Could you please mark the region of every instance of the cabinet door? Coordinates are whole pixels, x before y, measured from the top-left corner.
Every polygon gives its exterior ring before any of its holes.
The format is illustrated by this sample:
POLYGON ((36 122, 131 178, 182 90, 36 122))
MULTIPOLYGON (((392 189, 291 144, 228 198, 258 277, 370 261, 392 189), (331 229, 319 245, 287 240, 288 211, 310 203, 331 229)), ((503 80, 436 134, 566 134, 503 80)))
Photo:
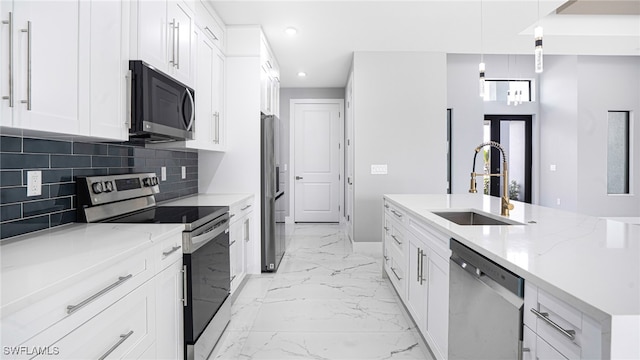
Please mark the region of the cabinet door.
POLYGON ((79 29, 79 0, 74 1, 14 1, 13 28, 14 90, 15 122, 22 128, 71 134, 77 134, 79 130, 78 101, 79 29))
POLYGON ((430 251, 425 266, 428 270, 428 275, 427 318, 426 335, 432 342, 430 346, 438 358, 446 358, 448 354, 448 325, 449 303, 449 262, 443 258, 430 251))
POLYGON ((0 126, 14 126, 13 121, 13 108, 18 105, 15 100, 15 88, 12 69, 10 65, 11 61, 10 56, 13 52, 13 47, 10 40, 10 35, 15 28, 13 17, 14 15, 13 2, 9 1, 0 1, 0 126))
POLYGON ((255 264, 255 257, 253 256, 254 246, 252 232, 252 219, 253 213, 249 211, 245 216, 242 222, 243 224, 244 258, 243 267, 245 274, 252 272, 252 269, 259 267, 259 264, 255 264))
POLYGON ((214 120, 212 109, 213 95, 212 97, 213 79, 213 69, 214 47, 203 33, 197 32, 196 63, 197 76, 196 81, 196 94, 197 98, 196 107, 195 137, 194 141, 197 147, 206 148, 211 145, 213 140, 212 135, 212 128, 214 120))
POLYGON ((244 263, 244 246, 242 237, 243 229, 243 223, 242 219, 239 219, 230 225, 229 236, 230 265, 231 287, 231 293, 233 294, 242 280, 244 269, 243 271, 244 263))
POLYGON ((226 144, 226 132, 225 99, 225 57, 220 50, 215 49, 213 60, 213 92, 212 96, 213 100, 212 105, 212 111, 215 117, 213 127, 213 141, 217 150, 224 151, 226 144))
POLYGON ((142 0, 137 2, 137 37, 136 41, 138 58, 163 71, 166 72, 168 68, 168 46, 171 40, 167 38, 168 34, 172 34, 169 23, 167 20, 167 5, 165 1, 148 1, 142 0))
POLYGON ((179 359, 183 357, 183 284, 182 259, 179 259, 155 277, 156 287, 156 335, 157 337, 155 358, 160 359, 179 359))
POLYGON ((193 82, 192 47, 192 41, 194 21, 192 12, 185 3, 178 1, 169 1, 167 7, 167 20, 174 25, 169 35, 173 39, 169 39, 170 63, 173 67, 170 71, 176 79, 190 86, 193 86, 193 82))
POLYGON ((127 100, 127 78, 129 54, 129 15, 130 5, 128 1, 92 1, 81 1, 80 46, 80 118, 81 134, 113 140, 128 140, 128 133, 126 108, 127 100))
POLYGON ((407 306, 420 330, 424 332, 427 326, 427 299, 429 291, 428 284, 428 280, 427 255, 425 246, 409 232, 405 236, 409 243, 409 266, 406 273, 407 281, 407 287, 408 297, 407 306))

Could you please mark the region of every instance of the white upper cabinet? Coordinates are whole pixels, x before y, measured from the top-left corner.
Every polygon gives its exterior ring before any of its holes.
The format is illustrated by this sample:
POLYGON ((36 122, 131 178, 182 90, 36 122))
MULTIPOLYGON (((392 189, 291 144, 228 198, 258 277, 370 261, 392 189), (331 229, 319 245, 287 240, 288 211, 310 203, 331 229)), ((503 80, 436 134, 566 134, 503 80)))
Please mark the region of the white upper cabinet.
POLYGON ((125 90, 128 55, 128 35, 129 9, 127 1, 3 1, 1 5, 2 27, 2 43, 0 52, 2 104, 1 109, 2 118, 1 125, 35 131, 114 140, 127 140, 127 132, 125 112, 126 104, 125 90))
POLYGON ((279 67, 277 62, 271 51, 267 42, 263 35, 261 38, 260 56, 261 62, 261 112, 266 114, 279 116, 279 67))
POLYGON ((128 77, 130 7, 128 1, 80 1, 80 59, 88 60, 80 62, 79 104, 81 133, 96 137, 118 140, 128 141, 128 122, 127 105, 130 100, 128 77))
POLYGON ((144 0, 132 2, 133 19, 131 33, 131 54, 133 59, 142 60, 169 75, 189 86, 194 86, 194 77, 192 53, 193 47, 193 33, 195 24, 193 13, 185 1, 144 0))
POLYGON ((3 65, 3 96, 11 96, 11 105, 9 99, 2 101, 3 113, 2 124, 20 128, 71 134, 77 134, 79 130, 78 101, 79 31, 79 1, 21 1, 7 2, 3 1, 2 7, 3 33, 2 51, 3 65), (4 120, 9 111, 13 113, 4 120), (11 41, 3 41, 11 36, 11 41), (11 86, 6 82, 12 80, 11 86))

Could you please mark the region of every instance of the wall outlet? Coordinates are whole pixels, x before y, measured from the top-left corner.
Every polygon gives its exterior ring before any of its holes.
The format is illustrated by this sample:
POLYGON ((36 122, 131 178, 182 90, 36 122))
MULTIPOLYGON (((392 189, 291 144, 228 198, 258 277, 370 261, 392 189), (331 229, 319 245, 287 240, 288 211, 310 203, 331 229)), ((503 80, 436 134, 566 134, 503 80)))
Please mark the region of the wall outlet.
POLYGON ((387 171, 387 164, 382 164, 378 165, 371 165, 371 174, 380 175, 389 173, 387 171))
POLYGON ((162 166, 164 167, 161 167, 161 181, 166 181, 167 176, 166 171, 166 167, 162 166))
POLYGON ((182 179, 186 179, 186 168, 187 167, 183 166, 181 168, 181 177, 182 179))
POLYGON ((41 171, 27 171, 27 196, 40 196, 42 193, 42 182, 41 171))
POLYGON ((551 164, 550 166, 550 170, 551 172, 555 172, 556 170, 556 166, 555 164, 551 164))

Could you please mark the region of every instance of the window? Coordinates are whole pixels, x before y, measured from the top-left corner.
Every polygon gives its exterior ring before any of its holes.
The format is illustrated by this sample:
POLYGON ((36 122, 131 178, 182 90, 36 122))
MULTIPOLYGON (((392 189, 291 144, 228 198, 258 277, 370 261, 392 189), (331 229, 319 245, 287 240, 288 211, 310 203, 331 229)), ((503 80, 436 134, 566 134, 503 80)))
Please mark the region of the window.
POLYGON ((629 111, 608 111, 608 118, 607 160, 607 194, 629 194, 630 173, 629 165, 630 143, 629 138, 630 134, 629 111))
POLYGON ((487 79, 485 82, 484 101, 498 101, 505 102, 509 105, 516 105, 525 102, 531 102, 531 80, 512 80, 506 79, 502 80, 496 79, 487 79))

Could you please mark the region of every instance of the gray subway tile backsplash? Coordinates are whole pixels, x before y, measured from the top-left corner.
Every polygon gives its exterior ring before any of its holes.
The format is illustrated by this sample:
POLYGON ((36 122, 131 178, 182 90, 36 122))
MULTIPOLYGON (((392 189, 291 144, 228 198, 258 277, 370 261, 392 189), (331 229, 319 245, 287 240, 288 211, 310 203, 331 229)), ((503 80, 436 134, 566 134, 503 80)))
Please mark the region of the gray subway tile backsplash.
POLYGON ((160 177, 161 166, 167 166, 167 181, 160 182, 160 193, 156 197, 156 201, 163 201, 198 193, 198 164, 197 153, 184 151, 159 150, 123 143, 118 144, 63 141, 51 139, 14 136, 0 136, 0 238, 2 239, 73 222, 76 218, 75 205, 75 177, 80 176, 88 176, 142 172, 154 172, 160 177), (26 197, 27 171, 42 170, 42 196, 26 197), (181 179, 181 166, 186 166, 187 179, 181 179))

